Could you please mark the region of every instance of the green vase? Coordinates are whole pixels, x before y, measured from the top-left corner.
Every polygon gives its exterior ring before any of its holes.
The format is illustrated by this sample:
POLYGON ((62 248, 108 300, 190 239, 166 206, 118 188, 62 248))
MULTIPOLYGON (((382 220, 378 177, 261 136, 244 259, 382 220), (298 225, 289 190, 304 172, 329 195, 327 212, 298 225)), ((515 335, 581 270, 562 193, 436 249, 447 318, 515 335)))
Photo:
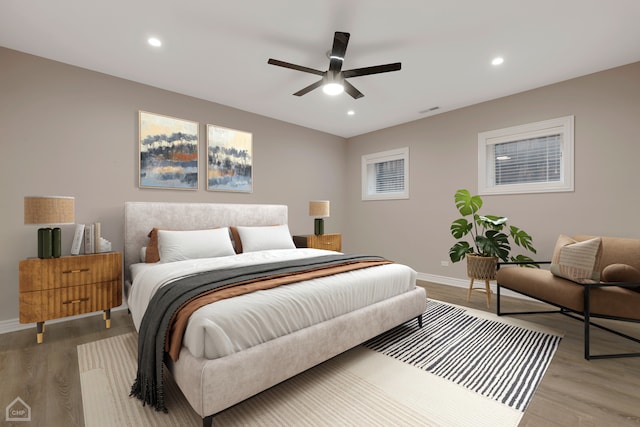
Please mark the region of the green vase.
POLYGON ((57 258, 61 257, 61 229, 57 227, 52 229, 52 256, 53 258, 57 258))
POLYGON ((50 228, 39 228, 38 231, 38 257, 42 259, 52 258, 52 252, 53 230, 50 228))

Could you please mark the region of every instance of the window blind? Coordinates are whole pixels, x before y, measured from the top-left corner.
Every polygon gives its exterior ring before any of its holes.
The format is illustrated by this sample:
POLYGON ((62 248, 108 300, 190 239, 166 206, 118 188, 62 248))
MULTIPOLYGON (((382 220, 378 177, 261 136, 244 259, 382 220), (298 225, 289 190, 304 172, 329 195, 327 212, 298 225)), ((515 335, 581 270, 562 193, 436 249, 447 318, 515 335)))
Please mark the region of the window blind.
POLYGON ((562 174, 561 172, 562 154, 561 150, 562 138, 561 133, 503 143, 493 144, 493 150, 488 150, 494 161, 494 172, 495 185, 502 185, 543 182, 560 182, 562 174))
POLYGON ((374 164, 375 172, 375 193, 396 193, 404 191, 405 179, 404 174, 405 170, 404 165, 404 159, 397 159, 376 163, 374 164))

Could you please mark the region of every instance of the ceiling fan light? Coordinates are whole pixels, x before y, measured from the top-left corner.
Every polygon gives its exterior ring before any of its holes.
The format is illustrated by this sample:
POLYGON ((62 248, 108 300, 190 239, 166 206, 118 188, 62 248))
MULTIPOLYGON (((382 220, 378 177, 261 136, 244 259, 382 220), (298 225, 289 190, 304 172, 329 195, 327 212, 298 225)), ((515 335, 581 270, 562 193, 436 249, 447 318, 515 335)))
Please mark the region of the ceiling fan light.
POLYGON ((339 94, 343 92, 344 91, 344 87, 342 84, 333 82, 332 83, 328 83, 323 86, 323 91, 325 94, 334 96, 339 94))

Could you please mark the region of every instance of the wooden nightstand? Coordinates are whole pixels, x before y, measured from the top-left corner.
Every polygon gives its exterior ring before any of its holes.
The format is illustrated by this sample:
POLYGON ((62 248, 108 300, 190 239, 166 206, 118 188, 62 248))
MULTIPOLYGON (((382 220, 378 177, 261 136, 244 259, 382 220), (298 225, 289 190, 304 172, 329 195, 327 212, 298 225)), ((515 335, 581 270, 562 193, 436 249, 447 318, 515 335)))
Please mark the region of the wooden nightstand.
POLYGON ((292 236, 296 247, 303 248, 311 248, 331 250, 340 252, 342 250, 341 243, 341 234, 338 233, 334 234, 310 235, 292 236))
POLYGON ((44 322, 48 320, 103 310, 106 328, 110 328, 110 309, 122 304, 122 257, 120 253, 111 252, 87 255, 69 256, 46 259, 33 258, 20 261, 19 267, 20 307, 20 323, 37 323, 37 342, 42 344, 44 329, 44 322))

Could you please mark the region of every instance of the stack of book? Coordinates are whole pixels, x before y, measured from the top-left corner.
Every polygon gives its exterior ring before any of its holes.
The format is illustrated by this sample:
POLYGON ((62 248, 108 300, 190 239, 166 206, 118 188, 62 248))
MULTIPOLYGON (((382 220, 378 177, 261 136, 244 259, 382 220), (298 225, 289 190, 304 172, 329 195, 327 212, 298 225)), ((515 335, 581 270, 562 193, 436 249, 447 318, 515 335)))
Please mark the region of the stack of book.
POLYGON ((105 239, 101 235, 101 224, 97 222, 90 224, 76 224, 76 228, 72 244, 71 251, 71 255, 79 255, 80 253, 82 244, 84 243, 84 254, 91 254, 111 251, 111 242, 105 239))

